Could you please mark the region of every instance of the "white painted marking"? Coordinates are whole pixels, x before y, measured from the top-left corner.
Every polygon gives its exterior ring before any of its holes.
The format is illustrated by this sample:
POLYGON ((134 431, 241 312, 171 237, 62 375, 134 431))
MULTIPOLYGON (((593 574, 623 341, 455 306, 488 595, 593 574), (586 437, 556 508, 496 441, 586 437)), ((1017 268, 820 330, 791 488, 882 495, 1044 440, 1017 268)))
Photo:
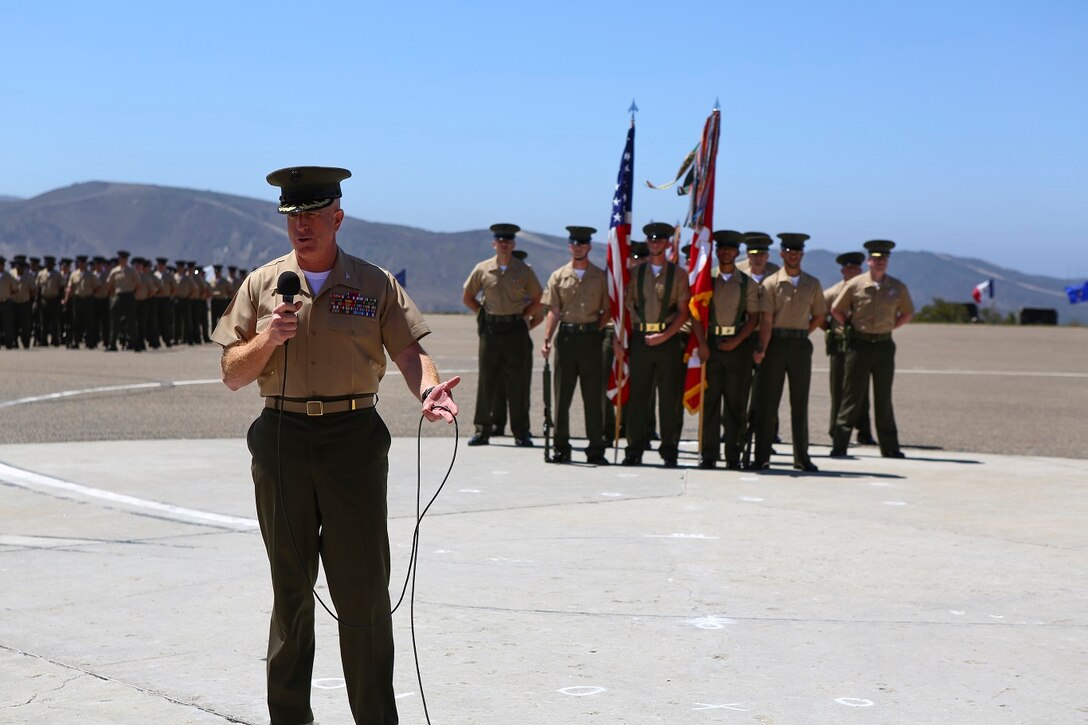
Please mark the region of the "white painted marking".
POLYGON ((954 615, 962 615, 966 614, 966 612, 961 610, 950 610, 950 613, 954 615))
POLYGON ((674 533, 669 535, 657 534, 645 534, 644 538, 660 538, 683 539, 694 539, 717 540, 721 537, 713 536, 709 536, 701 534, 692 534, 674 533))
POLYGON ((603 492, 599 495, 606 497, 621 497, 625 494, 617 492, 603 492))
POLYGON ((761 502, 765 499, 758 497, 754 497, 747 496, 739 498, 741 501, 750 502, 761 502))
POLYGON ((842 705, 853 707, 870 707, 876 704, 872 701, 867 699, 857 698, 839 698, 835 700, 835 702, 842 705))
POLYGON ((731 619, 713 616, 709 616, 690 620, 686 623, 693 625, 695 628, 710 630, 717 630, 724 629, 726 626, 735 623, 731 619))
POLYGON ((507 475, 511 472, 503 470, 502 470, 496 470, 492 471, 493 476, 494 475, 507 475))
POLYGON ((596 695, 605 692, 606 688, 595 686, 574 686, 560 689, 557 692, 575 697, 583 697, 596 695))
POLYGON ((438 549, 433 551, 433 553, 438 554, 444 554, 455 553, 451 550, 441 549, 438 549))
POLYGON ((882 481, 876 481, 872 482, 868 482, 870 486, 875 487, 888 488, 893 487, 893 483, 882 481))
POLYGON ((699 710, 722 709, 745 712, 747 711, 746 709, 739 707, 740 703, 717 704, 719 705, 700 703, 695 703, 696 706, 691 709, 694 710, 699 710))
POLYGON ((60 547, 94 545, 108 543, 100 540, 80 539, 73 539, 33 536, 9 535, 0 535, 0 546, 10 546, 34 548, 55 548, 60 547))
POLYGON ((1088 378, 1088 373, 1077 372, 1033 371, 970 370, 956 369, 902 369, 896 368, 895 372, 897 375, 901 373, 912 374, 935 375, 988 376, 1007 376, 1053 378, 1088 378))
POLYGON ((481 490, 477 489, 460 489, 459 492, 463 493, 467 493, 476 494, 481 493, 481 490))
POLYGON ((989 617, 996 620, 1004 619, 1004 615, 996 615, 990 614, 989 617))
POLYGON ((346 687, 344 678, 338 678, 333 677, 329 678, 317 678, 311 681, 313 686, 319 689, 329 690, 342 688, 346 687))
POLYGON ((85 498, 96 499, 153 512, 165 518, 186 523, 210 524, 231 529, 246 531, 259 529, 259 525, 256 519, 237 517, 192 509, 140 498, 70 482, 0 463, 0 480, 22 488, 33 490, 48 489, 85 498))
POLYGON ((741 481, 752 482, 758 482, 762 480, 759 477, 755 476, 745 476, 740 478, 741 481))
POLYGON ((404 698, 414 696, 415 692, 409 692, 407 693, 403 693, 397 694, 395 695, 395 699, 399 700, 404 698))
POLYGON ((883 504, 890 506, 906 506, 908 503, 901 501, 884 501, 883 504))
POLYGON ((175 387, 191 385, 222 384, 220 379, 200 379, 198 380, 170 381, 104 386, 63 391, 37 396, 33 396, 0 402, 0 408, 46 401, 63 399, 100 393, 147 389, 169 389, 175 387))
POLYGON ((637 478, 639 474, 635 473, 619 473, 615 475, 619 478, 637 478))

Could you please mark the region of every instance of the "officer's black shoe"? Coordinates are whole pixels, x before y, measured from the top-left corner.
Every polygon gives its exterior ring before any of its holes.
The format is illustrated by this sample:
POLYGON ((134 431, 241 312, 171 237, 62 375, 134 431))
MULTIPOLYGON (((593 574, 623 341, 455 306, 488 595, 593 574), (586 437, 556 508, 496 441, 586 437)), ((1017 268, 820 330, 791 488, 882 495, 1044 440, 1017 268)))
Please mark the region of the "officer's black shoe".
POLYGON ((104 350, 108 352, 117 352, 118 350, 117 346, 113 345, 111 345, 104 348, 104 350))
POLYGON ((761 461, 757 460, 753 461, 747 465, 747 470, 765 470, 770 468, 770 463, 767 461, 761 461))
POLYGON ((678 468, 678 462, 677 458, 673 457, 663 458, 663 466, 666 468, 678 468))
POLYGON ((782 440, 780 436, 776 433, 774 437, 773 443, 780 444, 782 443, 782 440))
POLYGON ((505 436, 505 427, 503 426, 493 425, 491 429, 491 435, 501 437, 505 436))
POLYGON ((739 461, 727 461, 725 467, 728 470, 741 470, 741 465, 739 461))
POLYGON ((477 433, 470 438, 467 445, 472 446, 488 445, 489 441, 488 437, 480 433, 477 433))
POLYGON ((701 459, 698 465, 698 469, 708 470, 712 470, 716 468, 716 461, 712 459, 701 459))
POLYGON ((570 452, 557 452, 552 455, 551 462, 554 463, 571 463, 571 456, 570 452))
POLYGON ((603 454, 592 456, 587 456, 587 463, 595 465, 610 465, 610 462, 608 460, 603 454))
POLYGON ((891 458, 895 458, 902 459, 906 457, 904 453, 900 450, 896 450, 886 453, 882 453, 883 457, 891 458))
POLYGON ((622 462, 622 465, 627 466, 634 466, 642 464, 641 456, 638 456, 629 454, 625 456, 622 462))
POLYGON ((534 443, 531 437, 527 434, 523 434, 523 435, 515 437, 515 445, 519 447, 534 447, 534 443))
POLYGON ((846 448, 838 447, 833 447, 830 453, 829 452, 829 457, 834 458, 848 458, 849 456, 846 448))
POLYGON ((807 461, 796 462, 793 464, 793 468, 800 471, 809 472, 818 472, 818 467, 809 460, 805 460, 807 461))
POLYGON ((867 431, 859 431, 857 438, 857 444, 862 445, 876 445, 877 441, 873 438, 872 434, 867 431))
POLYGON ((661 440, 659 435, 657 431, 656 430, 652 432, 651 436, 651 440, 661 441, 659 440, 661 440))

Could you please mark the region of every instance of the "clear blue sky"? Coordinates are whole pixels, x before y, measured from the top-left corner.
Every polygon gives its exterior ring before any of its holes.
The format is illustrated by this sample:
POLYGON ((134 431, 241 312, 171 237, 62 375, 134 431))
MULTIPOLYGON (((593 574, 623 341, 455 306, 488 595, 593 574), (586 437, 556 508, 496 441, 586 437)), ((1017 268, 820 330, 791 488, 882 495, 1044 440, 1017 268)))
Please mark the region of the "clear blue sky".
MULTIPOLYGON (((347 213, 364 219, 452 232, 509 220, 535 231, 560 235, 568 223, 605 228, 632 98, 637 101, 636 179, 666 181, 696 141, 717 96, 723 113, 715 228, 809 232, 814 247, 844 252, 871 238, 894 238, 902 249, 943 251, 1055 276, 1088 276, 1088 42, 1088 1, 768 1, 764 2, 427 2, 52 2, 3 4, 1 194, 27 197, 81 181, 106 180, 188 187, 272 199, 265 173, 295 164, 341 165, 355 172, 345 187, 347 213)), ((683 220, 687 199, 641 186, 634 196, 635 223, 683 220)))

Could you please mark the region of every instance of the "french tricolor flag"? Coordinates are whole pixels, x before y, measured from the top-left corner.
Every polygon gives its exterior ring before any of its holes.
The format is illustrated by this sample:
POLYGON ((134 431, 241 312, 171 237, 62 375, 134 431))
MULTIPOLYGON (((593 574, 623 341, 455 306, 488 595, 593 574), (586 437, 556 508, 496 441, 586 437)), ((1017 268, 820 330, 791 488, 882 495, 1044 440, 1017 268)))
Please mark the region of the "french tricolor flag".
POLYGON ((993 279, 989 279, 975 286, 972 292, 972 297, 976 303, 982 303, 983 296, 991 299, 994 297, 995 283, 993 279))

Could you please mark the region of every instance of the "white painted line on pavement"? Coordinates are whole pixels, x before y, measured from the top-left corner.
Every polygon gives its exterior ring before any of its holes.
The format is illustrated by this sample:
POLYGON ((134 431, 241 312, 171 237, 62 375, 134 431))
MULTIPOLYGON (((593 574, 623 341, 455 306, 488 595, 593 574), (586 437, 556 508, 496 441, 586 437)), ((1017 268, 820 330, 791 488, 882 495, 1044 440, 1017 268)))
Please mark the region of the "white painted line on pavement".
POLYGON ((174 387, 221 383, 221 379, 211 379, 172 381, 115 385, 63 391, 37 396, 26 397, 7 401, 0 402, 0 408, 9 407, 17 405, 63 399, 85 395, 90 395, 99 393, 146 389, 168 389, 174 387))
POLYGON ((154 513, 164 518, 186 523, 204 524, 242 531, 258 530, 259 525, 256 519, 232 516, 197 510, 140 498, 70 482, 18 468, 0 462, 0 481, 25 489, 58 491, 83 498, 96 499, 154 513))

